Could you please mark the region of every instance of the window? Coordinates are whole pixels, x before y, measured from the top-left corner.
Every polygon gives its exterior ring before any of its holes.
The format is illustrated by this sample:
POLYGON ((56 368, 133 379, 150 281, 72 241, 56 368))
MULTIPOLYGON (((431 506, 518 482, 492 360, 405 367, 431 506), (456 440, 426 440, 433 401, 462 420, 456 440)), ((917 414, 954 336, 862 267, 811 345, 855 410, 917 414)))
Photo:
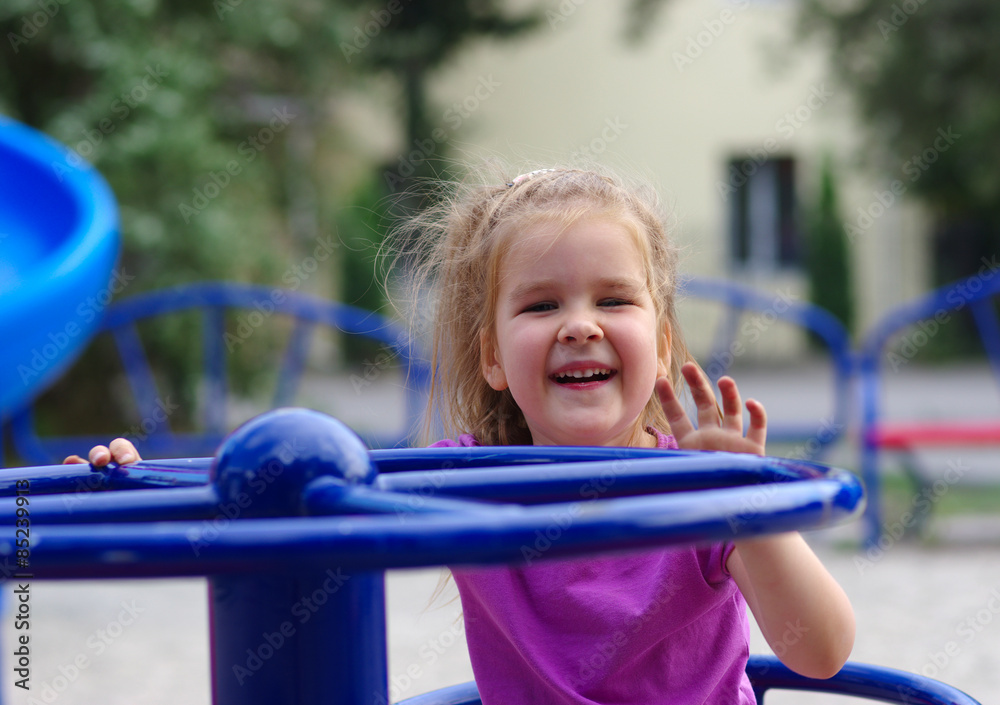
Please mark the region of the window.
POLYGON ((731 255, 735 266, 762 270, 795 267, 801 264, 802 252, 802 238, 797 226, 794 179, 795 163, 791 157, 767 158, 749 158, 731 160, 727 171, 729 179, 728 193, 731 255))

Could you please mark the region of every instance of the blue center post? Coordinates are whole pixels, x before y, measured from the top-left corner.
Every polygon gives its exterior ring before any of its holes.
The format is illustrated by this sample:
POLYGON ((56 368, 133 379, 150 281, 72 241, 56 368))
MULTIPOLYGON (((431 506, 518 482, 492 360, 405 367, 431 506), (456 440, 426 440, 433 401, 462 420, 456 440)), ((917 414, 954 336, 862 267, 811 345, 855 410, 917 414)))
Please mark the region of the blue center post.
MULTIPOLYGON (((340 565, 318 564, 290 572, 214 575, 209 577, 213 692, 216 705, 320 705, 388 704, 384 571, 345 571, 340 565)), ((218 532, 191 542, 195 550, 204 541, 226 542, 226 527, 242 518, 293 517, 309 513, 304 499, 312 482, 370 486, 377 474, 364 443, 343 424, 325 415, 301 409, 275 411, 252 420, 232 434, 220 450, 212 473, 220 497, 218 532)), ((283 538, 276 532, 272 542, 279 545, 283 538)))

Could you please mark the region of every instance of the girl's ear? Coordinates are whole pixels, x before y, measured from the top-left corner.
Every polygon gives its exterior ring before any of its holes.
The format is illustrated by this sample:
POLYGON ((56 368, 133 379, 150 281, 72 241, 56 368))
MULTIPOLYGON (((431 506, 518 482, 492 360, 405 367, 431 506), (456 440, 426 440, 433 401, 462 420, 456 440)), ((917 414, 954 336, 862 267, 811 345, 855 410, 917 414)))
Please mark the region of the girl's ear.
POLYGON ((508 388, 506 377, 502 364, 497 355, 496 348, 486 330, 480 330, 480 357, 482 374, 491 388, 497 391, 502 391, 508 388))

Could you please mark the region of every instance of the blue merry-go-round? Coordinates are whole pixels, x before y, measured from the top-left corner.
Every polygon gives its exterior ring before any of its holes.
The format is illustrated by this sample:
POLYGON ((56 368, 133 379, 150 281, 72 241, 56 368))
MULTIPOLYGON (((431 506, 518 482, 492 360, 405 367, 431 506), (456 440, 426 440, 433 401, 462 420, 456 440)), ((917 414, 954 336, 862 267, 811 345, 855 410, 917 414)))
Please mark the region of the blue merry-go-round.
MULTIPOLYGON (((519 563, 530 545, 533 558, 551 559, 823 527, 855 517, 864 507, 864 492, 853 474, 811 462, 718 453, 599 448, 368 449, 352 431, 331 417, 306 409, 279 409, 254 418, 227 437, 213 457, 147 461, 126 466, 46 465, 0 470, 0 552, 5 559, 7 583, 18 586, 49 579, 206 576, 209 592, 213 700, 219 704, 382 705, 388 702, 384 573, 389 568, 519 563), (287 618, 296 604, 320 594, 323 604, 306 623, 292 625, 287 618), (239 668, 254 668, 254 688, 240 687, 239 668), (252 665, 246 656, 261 647, 261 634, 273 637, 252 665), (603 489, 598 498, 580 490, 596 483, 603 489), (539 532, 547 538, 542 550, 537 547, 539 532)), ((24 263, 0 277, 0 337, 9 342, 0 358, 2 411, 14 409, 61 372, 93 330, 67 318, 74 326, 40 338, 11 334, 30 328, 27 311, 58 321, 66 317, 67 291, 99 293, 108 281, 117 248, 113 202, 100 177, 48 140, 13 122, 0 123, 0 167, 18 175, 17 194, 0 194, 0 216, 24 263), (36 208, 43 196, 59 207, 36 208)), ((831 692, 893 703, 974 705, 974 699, 936 680, 891 669, 851 663, 830 680, 813 680, 794 674, 773 657, 754 656, 746 668, 760 703, 771 689, 831 692)), ((408 705, 455 705, 480 702, 474 682, 411 698, 408 705)), ((7 670, 17 672, 17 652, 7 670)))

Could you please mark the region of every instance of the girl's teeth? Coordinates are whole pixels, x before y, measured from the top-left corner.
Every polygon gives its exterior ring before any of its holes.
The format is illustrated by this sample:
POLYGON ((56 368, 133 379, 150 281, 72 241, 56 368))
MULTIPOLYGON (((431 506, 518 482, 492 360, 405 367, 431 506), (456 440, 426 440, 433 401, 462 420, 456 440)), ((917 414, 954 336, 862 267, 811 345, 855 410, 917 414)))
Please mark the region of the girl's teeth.
POLYGON ((572 377, 577 379, 594 377, 593 376, 601 373, 605 375, 610 374, 610 370, 606 369, 589 369, 585 370, 578 370, 562 373, 558 376, 562 378, 572 377))

